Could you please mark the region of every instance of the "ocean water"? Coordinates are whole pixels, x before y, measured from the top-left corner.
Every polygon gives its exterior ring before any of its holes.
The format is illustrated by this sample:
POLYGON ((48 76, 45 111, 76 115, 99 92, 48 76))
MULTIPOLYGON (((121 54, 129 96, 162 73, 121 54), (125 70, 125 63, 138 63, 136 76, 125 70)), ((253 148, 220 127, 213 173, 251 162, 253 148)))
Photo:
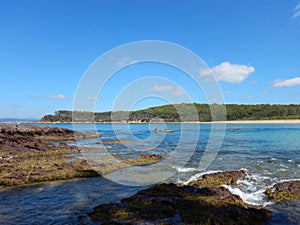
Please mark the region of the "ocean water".
MULTIPOLYGON (((152 182, 171 182, 186 183, 206 173, 217 171, 247 169, 247 176, 234 186, 227 186, 231 192, 239 195, 245 202, 256 205, 263 205, 273 210, 274 216, 266 223, 271 225, 284 224, 299 224, 300 218, 300 200, 275 204, 267 198, 263 192, 268 187, 283 180, 300 179, 300 124, 226 124, 226 130, 223 124, 202 124, 102 124, 92 125, 84 124, 80 125, 60 124, 55 126, 84 131, 91 131, 96 130, 103 135, 101 138, 95 139, 80 140, 75 143, 79 146, 98 148, 102 148, 101 153, 86 153, 82 155, 74 155, 74 157, 85 157, 92 159, 103 154, 103 147, 105 152, 119 158, 130 158, 145 154, 161 154, 167 159, 163 165, 155 164, 151 167, 143 166, 141 172, 150 171, 152 182), (103 146, 95 143, 102 139, 109 140, 125 140, 144 143, 130 145, 113 145, 103 146), (152 133, 155 128, 162 130, 166 128, 174 130, 174 133, 152 133), (160 170, 157 174, 155 169, 160 170)), ((127 176, 121 179, 122 182, 130 185, 121 185, 103 177, 96 178, 54 182, 26 187, 8 188, 0 190, 0 224, 92 224, 87 215, 94 207, 100 204, 118 201, 123 198, 131 195, 148 186, 134 186, 140 184, 148 185, 148 183, 139 182, 139 174, 134 172, 130 171, 131 177, 127 176)))

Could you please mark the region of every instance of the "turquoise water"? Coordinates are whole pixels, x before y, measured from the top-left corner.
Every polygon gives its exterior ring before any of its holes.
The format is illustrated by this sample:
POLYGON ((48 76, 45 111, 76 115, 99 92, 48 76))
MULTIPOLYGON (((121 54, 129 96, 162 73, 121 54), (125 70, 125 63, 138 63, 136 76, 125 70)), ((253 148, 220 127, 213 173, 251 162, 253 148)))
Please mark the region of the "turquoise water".
MULTIPOLYGON (((165 180, 184 183, 201 176, 199 175, 209 172, 244 168, 248 170, 248 177, 238 182, 237 186, 228 187, 232 192, 239 195, 248 203, 265 205, 274 211, 274 216, 267 224, 299 224, 300 218, 300 201, 289 202, 276 205, 269 201, 263 193, 266 187, 283 180, 299 179, 300 169, 300 124, 227 124, 226 130, 223 134, 222 125, 216 125, 212 128, 210 124, 188 124, 184 125, 178 124, 168 124, 164 125, 154 124, 133 124, 129 125, 123 124, 105 124, 89 125, 86 124, 73 127, 82 131, 91 131, 95 129, 104 136, 102 138, 76 141, 78 146, 104 148, 95 142, 106 139, 112 140, 116 139, 134 141, 144 141, 144 144, 130 145, 110 145, 105 147, 105 151, 114 156, 122 158, 129 158, 148 153, 162 155, 166 158, 172 158, 172 165, 164 165, 161 174, 165 175, 174 174, 165 180), (166 128, 174 130, 174 133, 152 133, 154 128, 162 129, 166 128), (209 145, 209 151, 207 147, 212 134, 213 138, 209 145), (219 141, 223 141, 219 147, 219 141)), ((144 187, 126 186, 114 183, 104 178, 94 178, 92 179, 84 179, 62 182, 52 182, 47 184, 6 189, 0 190, 0 224, 72 224, 91 223, 85 215, 94 207, 100 204, 118 200, 131 195, 144 187)), ((55 125, 55 126, 73 129, 72 125, 66 124, 55 125)), ((85 155, 90 158, 97 157, 97 152, 85 155)), ((75 155, 75 157, 82 157, 82 155, 75 155)))

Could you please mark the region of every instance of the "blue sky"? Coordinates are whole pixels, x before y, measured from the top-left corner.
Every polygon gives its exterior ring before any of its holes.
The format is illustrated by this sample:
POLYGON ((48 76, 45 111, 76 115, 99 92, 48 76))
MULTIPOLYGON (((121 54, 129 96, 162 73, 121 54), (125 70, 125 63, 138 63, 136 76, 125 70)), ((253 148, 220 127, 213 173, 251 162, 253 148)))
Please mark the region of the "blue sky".
MULTIPOLYGON (((33 117, 37 118, 61 109, 72 109, 76 89, 84 73, 92 62, 111 49, 130 42, 144 40, 162 40, 176 43, 189 49, 201 57, 211 69, 215 77, 219 82, 226 103, 256 104, 261 103, 279 104, 300 103, 300 1, 290 0, 233 0, 163 1, 159 0, 143 1, 90 0, 86 1, 56 0, 1 0, 0 5, 0 72, 1 78, 0 99, 0 117, 33 117)), ((147 64, 124 69, 107 83, 100 96, 91 96, 89 100, 99 97, 96 107, 97 111, 111 110, 113 102, 121 89, 129 83, 143 76, 162 76, 179 83, 183 89, 190 90, 193 100, 197 102, 205 102, 205 100, 179 70, 159 65, 147 64)), ((161 83, 150 87, 153 92, 168 94, 179 98, 183 91, 179 87, 161 83)), ((165 103, 158 99, 145 99, 135 104, 136 109, 165 103)), ((198 76, 211 76, 204 71, 198 76)))

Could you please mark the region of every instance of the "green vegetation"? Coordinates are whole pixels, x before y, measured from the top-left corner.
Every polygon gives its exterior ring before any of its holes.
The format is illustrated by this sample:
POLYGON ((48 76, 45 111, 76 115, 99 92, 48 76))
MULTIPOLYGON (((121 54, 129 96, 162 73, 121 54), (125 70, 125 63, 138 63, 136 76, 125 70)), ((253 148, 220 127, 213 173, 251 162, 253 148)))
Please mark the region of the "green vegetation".
MULTIPOLYGON (((300 104, 280 105, 261 104, 253 105, 248 105, 226 104, 226 119, 223 115, 223 105, 214 104, 210 105, 206 104, 195 104, 180 104, 159 106, 130 112, 121 111, 115 112, 98 112, 94 113, 90 112, 73 112, 76 116, 75 122, 104 122, 108 123, 113 122, 159 122, 162 120, 166 122, 184 122, 195 121, 208 122, 212 120, 234 120, 261 120, 284 119, 300 119, 300 104), (211 115, 211 108, 214 113, 214 115, 211 115)), ((52 123, 59 122, 67 123, 72 122, 72 111, 65 110, 55 111, 54 115, 45 115, 41 120, 41 122, 48 122, 52 123)))

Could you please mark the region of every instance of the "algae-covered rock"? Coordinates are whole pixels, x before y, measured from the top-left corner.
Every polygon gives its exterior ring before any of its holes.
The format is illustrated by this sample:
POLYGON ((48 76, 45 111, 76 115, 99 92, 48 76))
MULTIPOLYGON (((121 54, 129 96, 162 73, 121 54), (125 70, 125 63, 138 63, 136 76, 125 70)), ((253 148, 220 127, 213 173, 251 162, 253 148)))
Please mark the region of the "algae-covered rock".
POLYGON ((200 188, 188 185, 181 186, 176 184, 171 183, 169 184, 162 184, 156 185, 148 189, 140 191, 131 197, 124 199, 119 203, 101 205, 95 208, 93 212, 89 214, 93 221, 99 222, 102 224, 233 224, 244 224, 246 225, 261 224, 272 216, 272 212, 261 207, 254 206, 244 203, 240 197, 231 193, 226 187, 208 187, 200 188))
POLYGON ((102 136, 99 133, 95 132, 81 132, 68 129, 64 128, 60 128, 51 126, 30 126, 26 125, 6 124, 1 124, 0 127, 0 134, 5 136, 10 135, 10 136, 15 135, 29 136, 44 140, 54 140, 52 141, 69 140, 81 139, 90 138, 97 138, 102 136))
POLYGON ((188 183, 188 185, 189 185, 200 188, 203 187, 218 187, 222 185, 231 185, 235 184, 238 180, 246 176, 246 171, 244 170, 239 170, 237 171, 229 171, 217 172, 203 175, 196 180, 194 180, 188 183))
POLYGON ((112 145, 141 145, 146 143, 142 141, 141 142, 139 141, 137 142, 125 140, 101 140, 100 142, 96 142, 96 144, 112 145))
POLYGON ((286 181, 275 184, 272 188, 268 188, 265 190, 265 194, 267 194, 270 199, 276 201, 274 202, 279 202, 283 201, 292 200, 300 198, 300 180, 293 180, 289 181, 286 181))
POLYGON ((149 160, 150 162, 154 161, 158 161, 164 158, 162 157, 164 156, 157 154, 143 154, 145 155, 140 155, 139 158, 141 160, 149 160))
POLYGON ((91 138, 100 137, 101 135, 97 133, 91 132, 80 132, 67 129, 47 126, 30 126, 10 124, 0 124, 0 150, 1 148, 0 157, 7 157, 10 155, 14 156, 26 153, 31 153, 48 152, 52 151, 61 150, 72 149, 72 147, 64 144, 57 146, 48 141, 74 140, 76 136, 76 138, 91 138))
POLYGON ((44 126, 28 126, 12 124, 2 124, 0 128, 0 187, 29 184, 39 182, 58 180, 62 180, 83 177, 92 177, 99 176, 99 174, 93 170, 85 160, 79 159, 70 160, 68 154, 79 153, 79 149, 75 146, 70 146, 63 142, 57 145, 48 140, 72 140, 76 137, 83 138, 99 137, 99 133, 83 133, 67 129, 44 126))

